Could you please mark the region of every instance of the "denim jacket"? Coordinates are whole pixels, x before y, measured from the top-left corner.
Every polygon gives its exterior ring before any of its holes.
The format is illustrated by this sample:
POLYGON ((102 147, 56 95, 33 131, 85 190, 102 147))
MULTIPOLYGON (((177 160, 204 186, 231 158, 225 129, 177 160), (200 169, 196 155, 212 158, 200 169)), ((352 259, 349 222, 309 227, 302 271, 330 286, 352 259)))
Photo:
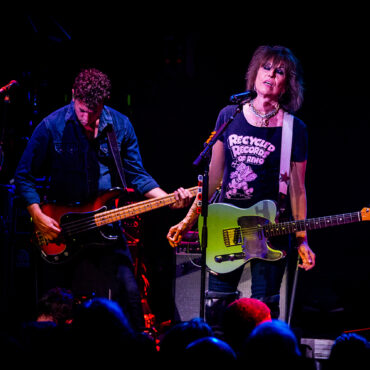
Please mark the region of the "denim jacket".
POLYGON ((127 185, 135 189, 138 193, 143 194, 158 186, 157 182, 147 173, 143 166, 136 135, 128 117, 105 105, 100 118, 98 136, 90 142, 84 133, 84 129, 77 119, 74 109, 74 102, 57 110, 45 118, 41 122, 35 129, 17 167, 15 175, 15 183, 17 192, 27 205, 34 203, 40 203, 40 196, 37 190, 37 179, 44 177, 48 180, 47 200, 68 203, 83 202, 103 191, 107 190, 115 186, 121 186, 113 157, 111 155, 107 136, 104 130, 108 125, 112 125, 116 133, 118 145, 120 149, 127 185))

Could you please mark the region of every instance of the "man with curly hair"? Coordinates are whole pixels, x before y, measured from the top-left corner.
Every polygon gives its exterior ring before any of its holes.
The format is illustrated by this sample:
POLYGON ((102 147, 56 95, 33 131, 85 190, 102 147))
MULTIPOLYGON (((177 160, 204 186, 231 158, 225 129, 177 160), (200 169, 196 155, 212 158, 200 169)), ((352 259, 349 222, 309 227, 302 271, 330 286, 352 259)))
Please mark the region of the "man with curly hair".
MULTIPOLYGON (((111 93, 111 82, 106 74, 91 67, 80 72, 74 82, 72 90, 72 101, 43 119, 35 129, 16 170, 15 181, 17 192, 25 203, 36 229, 46 243, 60 240, 66 233, 59 220, 43 211, 37 179, 45 177, 48 181, 46 199, 57 204, 83 204, 105 191, 122 185, 110 147, 107 133, 108 129, 113 128, 123 165, 127 185, 146 198, 157 198, 167 194, 144 169, 134 129, 128 117, 106 105, 111 93)), ((82 253, 78 253, 67 263, 40 264, 40 295, 56 285, 71 289, 74 295, 84 297, 99 296, 108 298, 119 302, 135 328, 142 329, 144 324, 139 291, 132 268, 131 256, 118 223, 104 226, 108 229, 104 234, 107 238, 99 238, 99 232, 94 234, 88 241, 89 247, 84 247, 82 253)), ((173 193, 176 201, 171 208, 181 208, 189 204, 191 195, 188 190, 180 188, 173 193)), ((80 221, 78 228, 84 226, 80 221)))

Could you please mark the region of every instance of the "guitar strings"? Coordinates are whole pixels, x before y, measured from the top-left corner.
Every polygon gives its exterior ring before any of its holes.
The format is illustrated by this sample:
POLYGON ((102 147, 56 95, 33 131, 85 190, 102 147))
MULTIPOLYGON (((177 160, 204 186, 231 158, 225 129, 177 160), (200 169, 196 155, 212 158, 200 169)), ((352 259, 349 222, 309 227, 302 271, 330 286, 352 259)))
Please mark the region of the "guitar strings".
MULTIPOLYGON (((92 216, 86 217, 83 219, 66 222, 63 226, 62 232, 63 231, 69 235, 77 234, 83 231, 87 231, 101 226, 127 218, 128 218, 134 214, 129 212, 136 208, 141 210, 139 212, 135 211, 134 215, 145 212, 151 204, 156 202, 159 203, 168 201, 174 195, 170 195, 156 200, 150 199, 139 203, 135 203, 116 209, 106 211, 101 215, 98 213, 92 216), (116 214, 120 214, 119 218, 112 216, 116 214)), ((318 218, 305 220, 300 220, 275 224, 273 222, 266 225, 258 225, 251 227, 247 227, 235 228, 235 230, 241 230, 242 235, 251 235, 257 231, 264 230, 274 234, 283 232, 287 229, 292 232, 305 230, 307 226, 313 227, 317 224, 320 228, 323 223, 330 226, 334 226, 333 223, 329 224, 328 220, 336 220, 337 224, 339 219, 346 223, 354 222, 358 220, 353 220, 353 217, 359 218, 359 212, 345 214, 318 218)))
MULTIPOLYGON (((64 222, 62 229, 65 235, 72 235, 77 234, 81 232, 88 231, 113 222, 127 218, 131 217, 132 213, 120 211, 118 209, 116 210, 108 211, 103 215, 96 214, 91 216, 86 216, 82 219, 64 222), (124 217, 115 218, 111 216, 113 212, 111 211, 121 212, 121 215, 125 213, 124 217)), ((135 212, 135 214, 139 214, 141 212, 135 212)), ((146 210, 140 210, 143 212, 146 210)), ((128 208, 133 208, 132 206, 128 208)))
MULTIPOLYGON (((143 212, 148 208, 148 202, 144 200, 145 204, 138 206, 134 204, 125 206, 121 208, 115 209, 109 211, 105 211, 104 215, 96 214, 91 216, 87 216, 82 219, 70 221, 63 224, 63 228, 64 234, 70 235, 77 234, 84 231, 88 231, 103 225, 130 217, 134 213, 130 212, 135 208, 141 208, 140 211, 143 212), (112 217, 112 214, 117 214, 119 213, 125 217, 112 217)), ((135 215, 141 212, 134 212, 135 215)))
POLYGON ((287 233, 306 230, 308 228, 313 229, 316 225, 320 228, 324 226, 334 226, 347 223, 357 222, 360 218, 360 212, 354 212, 352 213, 347 213, 338 215, 322 217, 310 219, 278 223, 269 223, 265 225, 259 225, 248 227, 244 227, 236 228, 232 230, 225 230, 228 234, 232 234, 253 235, 257 231, 263 230, 274 235, 279 235, 287 233))
MULTIPOLYGON (((101 214, 98 213, 91 216, 87 216, 82 219, 65 222, 63 225, 62 231, 64 235, 70 235, 77 234, 84 231, 88 231, 98 227, 140 214, 149 210, 159 208, 152 205, 156 203, 159 204, 167 205, 172 203, 174 198, 173 193, 159 198, 150 199, 124 206, 119 208, 106 211, 101 214), (117 217, 111 215, 121 214, 117 217), (137 211, 132 212, 136 207, 137 211)), ((194 187, 189 190, 193 196, 198 189, 198 187, 194 187)))

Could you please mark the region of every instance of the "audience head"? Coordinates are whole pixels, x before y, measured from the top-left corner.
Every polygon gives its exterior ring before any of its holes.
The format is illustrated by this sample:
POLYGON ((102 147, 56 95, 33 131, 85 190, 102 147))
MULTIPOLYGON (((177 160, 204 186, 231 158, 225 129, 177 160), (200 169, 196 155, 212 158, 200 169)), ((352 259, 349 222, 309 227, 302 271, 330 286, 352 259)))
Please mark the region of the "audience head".
POLYGON ((94 298, 81 304, 76 311, 74 321, 74 328, 79 330, 90 331, 94 333, 105 333, 113 335, 116 333, 120 335, 123 333, 128 334, 132 334, 133 330, 127 318, 118 303, 107 299, 97 297, 99 298, 94 298))
POLYGON ((369 342, 363 337, 355 333, 348 333, 346 334, 342 334, 337 337, 332 347, 328 361, 328 369, 349 368, 362 369, 368 368, 370 356, 369 357, 370 349, 369 342))
POLYGON ((83 364, 93 365, 97 361, 101 361, 112 364, 124 357, 128 359, 133 357, 137 354, 139 343, 135 334, 129 322, 118 303, 107 299, 97 297, 83 303, 77 307, 72 327, 74 335, 75 344, 72 350, 76 353, 76 358, 83 358, 83 364))
POLYGON ((223 329, 224 339, 236 350, 257 325, 267 321, 271 321, 271 315, 269 307, 262 301, 252 298, 241 298, 232 302, 226 307, 223 318, 223 329))
POLYGON ((168 329, 164 334, 161 340, 160 345, 160 353, 164 355, 165 357, 170 356, 173 358, 179 354, 183 354, 187 346, 191 343, 197 339, 205 337, 213 336, 213 330, 203 319, 199 318, 195 318, 190 320, 182 322, 177 323, 173 326, 168 329))
POLYGON ((37 312, 37 321, 49 321, 54 323, 57 325, 62 325, 67 324, 71 322, 73 318, 74 306, 74 298, 72 292, 69 290, 58 287, 55 287, 46 292, 40 299, 38 303, 37 312))
POLYGON ((186 347, 185 352, 185 359, 187 364, 192 364, 212 366, 217 367, 223 364, 230 364, 237 359, 236 354, 229 344, 222 340, 218 338, 212 336, 208 336, 196 340, 192 342, 186 347))
POLYGON ((299 347, 298 341, 294 333, 289 326, 289 325, 282 321, 275 319, 264 322, 255 327, 245 342, 239 358, 246 361, 252 366, 258 366, 259 369, 265 369, 272 368, 277 366, 286 369, 293 369, 301 362, 302 356, 299 347))

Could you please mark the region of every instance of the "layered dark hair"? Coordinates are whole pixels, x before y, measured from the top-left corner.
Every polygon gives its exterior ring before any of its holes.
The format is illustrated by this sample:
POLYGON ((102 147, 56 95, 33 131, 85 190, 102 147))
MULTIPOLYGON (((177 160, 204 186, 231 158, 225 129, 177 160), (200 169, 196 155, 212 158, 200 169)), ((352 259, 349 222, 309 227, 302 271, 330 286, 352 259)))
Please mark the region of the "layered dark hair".
POLYGON ((257 73, 260 67, 270 61, 272 61, 273 66, 279 65, 280 63, 284 64, 286 76, 286 82, 285 91, 279 99, 279 103, 283 108, 289 112, 295 112, 300 108, 303 102, 303 94, 304 90, 303 81, 303 73, 301 65, 299 61, 291 51, 291 50, 283 46, 260 46, 255 51, 249 64, 246 75, 246 90, 253 90, 254 88, 257 73))
POLYGON ((111 90, 111 82, 106 74, 94 68, 85 69, 80 72, 76 78, 73 85, 73 97, 84 103, 89 109, 93 109, 97 108, 100 104, 104 103, 110 98, 111 90))

